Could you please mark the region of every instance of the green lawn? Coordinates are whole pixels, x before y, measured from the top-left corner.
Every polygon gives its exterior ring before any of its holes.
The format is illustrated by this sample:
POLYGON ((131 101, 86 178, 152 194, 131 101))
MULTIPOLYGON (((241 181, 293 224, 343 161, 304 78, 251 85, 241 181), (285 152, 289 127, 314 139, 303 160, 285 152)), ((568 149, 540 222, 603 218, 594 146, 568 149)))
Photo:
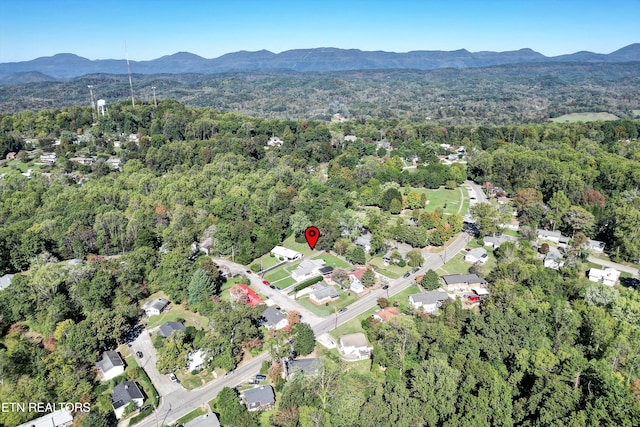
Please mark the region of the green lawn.
POLYGON ((345 261, 330 254, 325 253, 320 255, 313 258, 314 259, 322 259, 325 261, 326 265, 336 268, 349 268, 351 265, 345 261))
POLYGON ((401 311, 406 309, 407 305, 409 304, 408 300, 408 296, 412 294, 420 293, 423 291, 415 284, 410 286, 401 292, 395 295, 390 297, 390 301, 393 303, 398 302, 398 306, 401 311))
POLYGON ((357 296, 353 292, 339 291, 341 294, 339 298, 329 303, 328 306, 322 305, 323 306, 318 306, 311 302, 307 296, 297 299, 297 302, 304 307, 308 309, 318 316, 327 316, 332 315, 336 311, 351 304, 357 300, 357 296))
POLYGON ((169 321, 175 321, 178 319, 184 319, 186 327, 192 325, 199 329, 206 327, 209 323, 209 320, 205 317, 188 310, 181 305, 173 305, 168 312, 166 311, 156 316, 152 316, 147 323, 147 328, 152 328, 169 321))
POLYGON ((207 413, 206 409, 201 408, 197 408, 186 415, 182 417, 177 420, 176 424, 182 425, 198 417, 207 413))
POLYGON ((385 266, 381 256, 377 256, 369 259, 369 264, 375 267, 377 272, 391 279, 396 279, 401 277, 405 272, 410 271, 410 267, 401 267, 392 264, 385 266))
POLYGON ((364 330, 361 325, 362 320, 371 317, 375 312, 379 310, 379 306, 375 306, 375 307, 363 313, 357 317, 349 321, 335 329, 330 332, 333 337, 337 339, 339 336, 348 334, 361 332, 364 333, 364 330))
POLYGON ((567 114, 557 117, 551 119, 552 122, 560 123, 569 122, 581 122, 603 120, 619 120, 619 117, 609 113, 603 112, 588 112, 584 113, 575 113, 567 114))
POLYGON ((176 375, 179 379, 183 387, 188 390, 192 390, 196 388, 200 387, 204 385, 208 382, 214 379, 212 374, 207 368, 196 375, 192 375, 191 373, 185 372, 182 370, 176 372, 176 375))
POLYGON ((425 194, 427 198, 427 204, 425 207, 426 211, 433 212, 438 208, 442 208, 444 213, 447 214, 457 213, 460 207, 460 204, 462 200, 464 210, 464 202, 466 199, 458 188, 452 190, 441 187, 437 190, 432 189, 416 188, 408 187, 400 187, 401 194, 405 194, 405 190, 411 192, 415 192, 419 194, 425 194))
POLYGON ((293 234, 287 238, 281 245, 285 247, 301 253, 306 256, 306 255, 310 255, 314 253, 306 242, 300 243, 295 242, 293 234))
POLYGON ((294 279, 290 277, 286 277, 286 278, 271 282, 273 284, 278 287, 282 289, 284 289, 296 283, 294 279))
POLYGON ((279 263, 280 261, 274 256, 273 256, 269 253, 267 253, 251 262, 247 266, 253 265, 254 263, 261 266, 260 268, 263 270, 273 266, 279 263))
POLYGON ((290 276, 289 272, 284 269, 284 266, 279 268, 265 274, 264 279, 268 280, 270 282, 275 282, 282 279, 286 278, 290 276))
POLYGON ((473 265, 472 264, 464 261, 464 253, 460 253, 455 256, 447 261, 443 266, 436 270, 439 275, 458 274, 465 274, 469 272, 469 268, 473 265))

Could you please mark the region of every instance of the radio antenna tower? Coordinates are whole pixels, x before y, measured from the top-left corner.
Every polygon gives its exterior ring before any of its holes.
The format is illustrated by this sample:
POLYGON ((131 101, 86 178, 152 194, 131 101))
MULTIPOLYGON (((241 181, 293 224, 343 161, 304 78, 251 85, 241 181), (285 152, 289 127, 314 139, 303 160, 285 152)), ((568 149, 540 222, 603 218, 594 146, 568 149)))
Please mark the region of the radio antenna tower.
POLYGON ((125 48, 127 65, 129 81, 130 85, 130 91, 132 103, 132 106, 135 107, 134 94, 133 90, 131 74, 129 61, 128 54, 127 44, 125 40, 125 48))
POLYGON ((95 104, 93 90, 94 86, 92 85, 88 85, 88 87, 90 91, 91 102, 92 108, 92 116, 94 123, 96 120, 96 106, 95 104))

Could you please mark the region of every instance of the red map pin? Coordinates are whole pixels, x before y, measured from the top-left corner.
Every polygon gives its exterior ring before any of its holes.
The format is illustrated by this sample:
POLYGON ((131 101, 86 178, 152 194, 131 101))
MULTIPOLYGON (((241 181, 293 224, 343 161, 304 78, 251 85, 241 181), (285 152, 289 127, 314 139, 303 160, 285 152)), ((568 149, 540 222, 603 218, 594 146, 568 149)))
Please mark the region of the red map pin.
POLYGON ((307 242, 312 250, 313 250, 320 236, 320 233, 317 227, 313 226, 309 226, 305 231, 305 237, 307 242))

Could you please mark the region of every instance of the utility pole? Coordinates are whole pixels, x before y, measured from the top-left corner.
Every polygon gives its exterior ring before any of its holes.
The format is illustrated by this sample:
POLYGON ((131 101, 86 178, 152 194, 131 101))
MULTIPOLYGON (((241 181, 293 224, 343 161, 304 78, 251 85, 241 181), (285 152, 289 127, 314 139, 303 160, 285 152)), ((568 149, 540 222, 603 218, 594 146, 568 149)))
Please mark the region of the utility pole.
POLYGON ((125 46, 126 58, 128 73, 129 80, 130 86, 130 91, 132 103, 132 107, 135 107, 134 95, 133 90, 131 74, 129 62, 127 45, 125 40, 125 46))
POLYGON ((89 91, 90 89, 90 94, 92 110, 92 118, 95 123, 96 121, 96 106, 95 104, 93 90, 94 86, 92 85, 88 85, 89 91))
POLYGON ((151 87, 153 91, 154 107, 157 109, 156 91, 156 88, 157 87, 153 86, 151 87))

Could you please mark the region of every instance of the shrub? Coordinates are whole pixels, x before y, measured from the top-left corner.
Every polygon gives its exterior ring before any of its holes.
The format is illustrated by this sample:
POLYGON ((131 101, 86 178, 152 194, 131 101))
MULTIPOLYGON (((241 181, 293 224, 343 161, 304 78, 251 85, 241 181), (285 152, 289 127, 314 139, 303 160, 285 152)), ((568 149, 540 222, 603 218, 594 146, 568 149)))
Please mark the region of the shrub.
POLYGON ((307 280, 295 286, 294 290, 297 292, 323 280, 323 276, 319 276, 307 280))

